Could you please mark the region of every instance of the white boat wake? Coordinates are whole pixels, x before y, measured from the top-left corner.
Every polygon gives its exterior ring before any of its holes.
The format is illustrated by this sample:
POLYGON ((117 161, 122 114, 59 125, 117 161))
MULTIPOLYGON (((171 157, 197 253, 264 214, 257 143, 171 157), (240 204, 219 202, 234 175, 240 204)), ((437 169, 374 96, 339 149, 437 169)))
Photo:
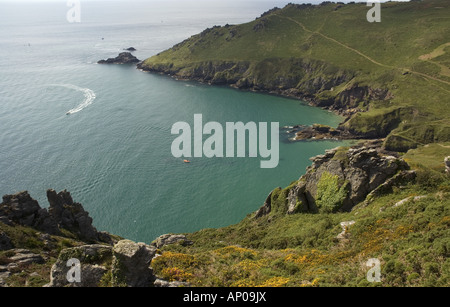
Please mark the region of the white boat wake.
POLYGON ((79 112, 88 106, 92 104, 96 97, 95 92, 90 89, 86 88, 82 88, 71 84, 52 84, 49 86, 58 86, 76 90, 77 91, 81 92, 84 94, 84 98, 83 102, 76 107, 66 112, 66 116, 67 115, 73 114, 79 112))

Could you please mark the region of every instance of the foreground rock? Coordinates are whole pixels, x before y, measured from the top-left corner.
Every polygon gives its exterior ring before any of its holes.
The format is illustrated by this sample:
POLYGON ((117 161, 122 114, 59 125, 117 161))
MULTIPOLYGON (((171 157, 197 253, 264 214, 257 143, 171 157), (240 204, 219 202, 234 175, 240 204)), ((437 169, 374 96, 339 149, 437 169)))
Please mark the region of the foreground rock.
POLYGON ((98 286, 147 287, 152 286, 156 279, 150 267, 150 264, 156 252, 156 248, 142 243, 137 243, 127 240, 122 240, 112 247, 111 246, 95 244, 66 249, 61 252, 59 258, 53 266, 51 272, 51 280, 47 287, 100 287, 98 286), (70 263, 78 263, 80 272, 78 281, 74 272, 68 272, 74 268, 70 263), (69 280, 71 276, 73 279, 69 280))
POLYGON ((87 241, 102 241, 110 243, 111 239, 109 235, 98 232, 92 224, 92 219, 87 211, 86 212, 81 204, 74 202, 69 192, 65 190, 59 193, 53 190, 47 190, 47 197, 50 205, 48 209, 41 208, 37 201, 32 198, 26 191, 11 195, 7 195, 3 196, 3 201, 0 205, 0 221, 11 226, 18 225, 34 228, 48 234, 57 235, 62 235, 61 230, 65 229, 87 241))
POLYGON ((113 263, 113 268, 114 284, 125 284, 130 287, 145 287, 150 286, 154 282, 155 278, 150 267, 151 262, 156 253, 156 248, 142 243, 136 243, 129 240, 122 240, 115 245, 113 249, 114 260, 113 263))
POLYGON ((66 249, 61 252, 58 259, 51 269, 50 282, 46 287, 94 287, 99 286, 103 277, 108 271, 112 257, 112 246, 96 245, 86 245, 78 247, 66 249), (79 261, 79 268, 80 270, 79 281, 76 281, 76 274, 69 274, 69 272, 73 267, 68 265, 68 261, 75 259, 79 261), (71 276, 75 282, 71 282, 67 279, 71 276))
POLYGON ((445 169, 446 173, 450 174, 450 156, 448 157, 446 157, 444 161, 445 163, 445 169))
POLYGON ((106 60, 102 60, 98 61, 98 64, 135 64, 140 62, 140 60, 138 59, 129 52, 122 52, 115 58, 109 58, 106 60))

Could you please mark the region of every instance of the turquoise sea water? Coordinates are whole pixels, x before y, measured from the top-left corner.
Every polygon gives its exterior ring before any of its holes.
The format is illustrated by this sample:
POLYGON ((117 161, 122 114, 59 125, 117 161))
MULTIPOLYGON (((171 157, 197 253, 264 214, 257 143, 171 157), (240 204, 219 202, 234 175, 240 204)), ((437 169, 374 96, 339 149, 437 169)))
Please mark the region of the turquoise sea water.
POLYGON ((342 118, 295 100, 176 80, 163 76, 140 72, 132 66, 94 64, 99 60, 114 56, 131 45, 138 50, 135 54, 139 59, 145 59, 213 25, 235 24, 250 21, 271 7, 284 6, 283 2, 267 1, 206 2, 190 1, 136 1, 82 2, 81 23, 73 25, 66 20, 67 7, 64 1, 56 3, 0 3, 0 195, 26 190, 43 205, 47 206, 45 193, 48 188, 70 191, 75 201, 82 203, 92 216, 97 229, 111 232, 133 240, 149 242, 163 233, 191 232, 204 228, 225 226, 238 222, 249 213, 258 209, 273 188, 287 185, 301 176, 310 163, 309 158, 343 143, 328 141, 320 142, 280 143, 280 163, 276 169, 259 169, 260 158, 226 158, 220 159, 192 158, 190 165, 172 157, 170 149, 174 136, 169 132, 176 121, 193 122, 193 114, 203 114, 203 121, 232 122, 279 122, 281 126, 320 123, 336 126, 342 118))

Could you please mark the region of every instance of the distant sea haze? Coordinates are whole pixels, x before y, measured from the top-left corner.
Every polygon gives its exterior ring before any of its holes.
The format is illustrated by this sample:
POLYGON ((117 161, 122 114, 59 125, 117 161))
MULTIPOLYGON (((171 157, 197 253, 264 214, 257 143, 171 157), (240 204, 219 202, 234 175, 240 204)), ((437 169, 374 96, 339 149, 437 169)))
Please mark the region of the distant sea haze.
POLYGON ((204 228, 226 226, 237 222, 260 207, 271 190, 279 186, 286 186, 304 173, 310 157, 344 143, 330 141, 290 143, 284 135, 280 135, 280 154, 278 167, 271 169, 260 169, 259 159, 243 158, 192 158, 189 164, 171 154, 172 125, 177 122, 193 123, 194 114, 202 114, 204 122, 278 122, 280 126, 307 125, 319 123, 335 126, 342 120, 332 113, 306 105, 300 101, 189 82, 176 81, 168 77, 144 73, 129 65, 96 65, 98 60, 116 56, 126 48, 133 47, 138 50, 132 53, 142 60, 166 49, 196 33, 214 25, 236 24, 250 21, 272 7, 285 3, 260 1, 207 2, 126 1, 82 2, 81 23, 68 23, 66 19, 67 8, 65 0, 53 3, 0 3, 0 191, 1 195, 26 190, 42 204, 46 204, 45 191, 50 188, 70 191, 75 201, 82 203, 93 218, 96 228, 138 241, 150 242, 160 234, 190 232, 204 228))

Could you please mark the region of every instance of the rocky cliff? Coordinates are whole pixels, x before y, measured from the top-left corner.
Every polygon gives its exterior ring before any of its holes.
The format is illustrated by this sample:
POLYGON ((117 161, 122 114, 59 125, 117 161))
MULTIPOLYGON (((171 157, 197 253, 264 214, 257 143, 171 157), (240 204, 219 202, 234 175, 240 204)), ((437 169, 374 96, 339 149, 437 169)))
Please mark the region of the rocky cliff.
POLYGON ((270 214, 274 209, 289 214, 293 214, 301 212, 326 212, 349 211, 355 206, 365 200, 370 193, 376 193, 382 190, 386 192, 394 186, 406 182, 411 182, 415 177, 415 172, 409 170, 408 164, 394 153, 385 151, 375 144, 367 146, 355 146, 351 148, 338 148, 327 150, 325 154, 311 158, 313 164, 307 168, 307 172, 296 183, 285 189, 278 188, 271 192, 264 204, 254 215, 258 218, 270 214))

